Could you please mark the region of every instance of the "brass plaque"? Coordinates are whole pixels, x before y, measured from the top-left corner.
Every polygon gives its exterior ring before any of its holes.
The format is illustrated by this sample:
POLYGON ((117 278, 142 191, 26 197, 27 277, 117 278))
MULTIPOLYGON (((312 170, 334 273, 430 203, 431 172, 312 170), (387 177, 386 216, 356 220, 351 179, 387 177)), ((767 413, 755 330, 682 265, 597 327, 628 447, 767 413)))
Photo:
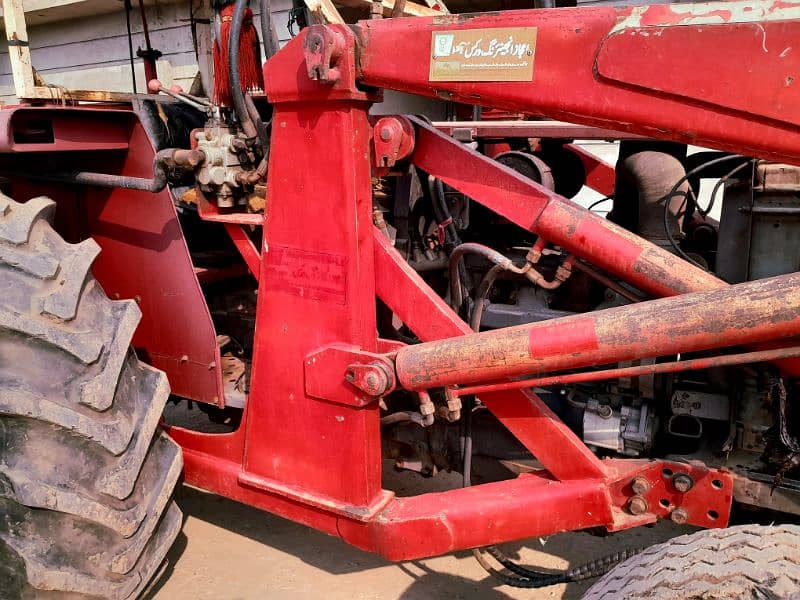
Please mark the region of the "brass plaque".
POLYGON ((532 81, 537 31, 536 27, 521 27, 517 28, 495 28, 432 32, 429 81, 532 81))

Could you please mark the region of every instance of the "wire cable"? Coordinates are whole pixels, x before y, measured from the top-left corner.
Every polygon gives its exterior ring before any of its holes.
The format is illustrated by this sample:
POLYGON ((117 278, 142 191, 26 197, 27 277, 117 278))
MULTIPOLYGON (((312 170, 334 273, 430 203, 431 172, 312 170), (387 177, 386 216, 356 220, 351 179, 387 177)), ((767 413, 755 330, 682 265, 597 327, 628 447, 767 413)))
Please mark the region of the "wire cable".
POLYGON ((685 181, 701 172, 705 169, 718 164, 734 160, 741 160, 747 158, 737 154, 732 154, 716 158, 708 161, 694 168, 688 172, 675 183, 670 191, 658 201, 664 203, 664 211, 663 215, 664 229, 668 240, 673 248, 680 257, 697 267, 707 271, 708 269, 687 255, 679 246, 670 229, 669 222, 670 210, 672 199, 676 197, 683 196, 684 200, 677 212, 675 216, 680 216, 681 211, 687 206, 689 195, 694 193, 690 190, 690 193, 683 192, 678 189, 685 181))
POLYGON ((740 171, 751 165, 754 161, 752 159, 736 167, 721 177, 716 183, 712 191, 708 206, 704 209, 701 209, 698 204, 698 211, 702 214, 704 218, 711 212, 715 203, 716 196, 720 188, 732 177, 740 171))

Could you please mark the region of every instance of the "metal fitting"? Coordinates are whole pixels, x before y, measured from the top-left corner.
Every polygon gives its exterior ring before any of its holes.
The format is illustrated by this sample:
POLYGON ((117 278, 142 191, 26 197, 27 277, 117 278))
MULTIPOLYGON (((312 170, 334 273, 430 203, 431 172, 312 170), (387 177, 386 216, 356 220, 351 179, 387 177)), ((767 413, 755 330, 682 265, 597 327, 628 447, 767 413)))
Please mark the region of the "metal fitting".
POLYGON ((597 411, 598 416, 604 419, 610 419, 613 415, 613 408, 609 405, 600 405, 597 411))
POLYGON ((382 363, 377 361, 367 365, 350 365, 345 375, 346 380, 369 396, 376 397, 382 396, 391 388, 392 382, 391 374, 387 372, 387 367, 382 363))
POLYGON ((670 519, 675 523, 680 525, 688 523, 689 514, 683 507, 678 507, 673 510, 670 514, 670 519))
POLYGON ((428 392, 424 391, 419 391, 418 394, 420 402, 419 411, 423 416, 424 419, 423 426, 429 426, 433 424, 436 408, 428 392))
POLYGON ((376 167, 387 168, 394 166, 396 162, 408 157, 412 153, 414 146, 414 128, 407 119, 397 116, 381 117, 375 124, 373 132, 373 142, 375 155, 374 159, 376 167))
POLYGON ((456 391, 451 387, 445 387, 445 398, 447 403, 444 417, 450 422, 454 422, 459 420, 461 416, 462 402, 456 391))
POLYGON ((641 476, 636 476, 633 480, 631 484, 632 490, 635 494, 641 496, 647 493, 650 489, 650 483, 645 477, 641 476))
POLYGON ((631 498, 628 503, 628 511, 633 515, 639 515, 643 514, 648 511, 649 506, 645 498, 637 495, 631 498))
POLYGON ((672 478, 672 485, 678 492, 685 493, 691 490, 694 484, 693 478, 687 473, 676 473, 672 478))

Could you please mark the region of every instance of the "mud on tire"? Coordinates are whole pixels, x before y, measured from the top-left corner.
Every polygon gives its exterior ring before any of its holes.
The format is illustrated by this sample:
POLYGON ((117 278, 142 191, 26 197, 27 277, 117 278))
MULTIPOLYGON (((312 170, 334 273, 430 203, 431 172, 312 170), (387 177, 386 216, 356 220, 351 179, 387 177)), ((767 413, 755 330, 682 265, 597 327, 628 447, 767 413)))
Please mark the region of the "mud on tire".
POLYGON ((800 599, 800 527, 792 525, 764 526, 744 525, 722 529, 706 530, 678 537, 654 546, 618 565, 587 591, 583 600, 657 599, 662 600, 710 599, 800 599))
POLYGON ((67 598, 136 598, 156 572, 180 529, 182 515, 171 497, 183 465, 179 447, 156 428, 170 389, 163 373, 139 362, 129 347, 141 315, 135 301, 110 301, 91 274, 91 266, 100 249, 92 239, 68 245, 50 226, 55 204, 42 196, 20 204, 0 194, 0 441, 0 600, 67 598))

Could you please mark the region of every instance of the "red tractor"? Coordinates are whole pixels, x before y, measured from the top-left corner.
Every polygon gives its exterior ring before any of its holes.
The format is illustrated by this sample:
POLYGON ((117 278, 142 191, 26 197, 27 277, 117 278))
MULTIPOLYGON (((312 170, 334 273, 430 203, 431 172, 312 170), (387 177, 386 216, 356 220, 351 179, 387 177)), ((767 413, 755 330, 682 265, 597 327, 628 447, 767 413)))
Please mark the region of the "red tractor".
POLYGON ((246 0, 237 0, 226 12, 229 98, 213 101, 172 89, 167 96, 125 96, 41 88, 25 77, 28 37, 6 1, 11 52, 21 67, 23 103, 0 110, 0 408, 0 598, 136 598, 156 573, 182 524, 172 493, 178 480, 308 525, 392 560, 408 560, 466 549, 506 584, 531 588, 603 575, 587 598, 796 597, 800 584, 800 528, 790 525, 727 527, 733 505, 800 515, 800 428, 797 379, 800 368, 800 6, 796 0, 549 9, 309 25, 265 63, 263 94, 243 77, 243 31, 252 38, 246 0), (510 560, 498 543, 574 530, 613 532, 653 523, 659 518, 708 528, 642 552, 623 552, 562 573, 543 572, 510 560), (370 116, 384 89, 529 115, 523 119, 431 122, 423 116, 370 116), (462 488, 401 498, 382 485, 382 463, 430 477, 447 470, 463 473, 462 488), (215 433, 175 426, 167 400, 198 404, 215 433), (622 139, 616 168, 591 157, 573 139, 622 139), (584 184, 598 190, 614 207, 606 218, 570 200, 584 184), (719 218, 699 199, 701 182, 711 177, 719 218), (714 150, 688 154, 689 144, 714 150))

